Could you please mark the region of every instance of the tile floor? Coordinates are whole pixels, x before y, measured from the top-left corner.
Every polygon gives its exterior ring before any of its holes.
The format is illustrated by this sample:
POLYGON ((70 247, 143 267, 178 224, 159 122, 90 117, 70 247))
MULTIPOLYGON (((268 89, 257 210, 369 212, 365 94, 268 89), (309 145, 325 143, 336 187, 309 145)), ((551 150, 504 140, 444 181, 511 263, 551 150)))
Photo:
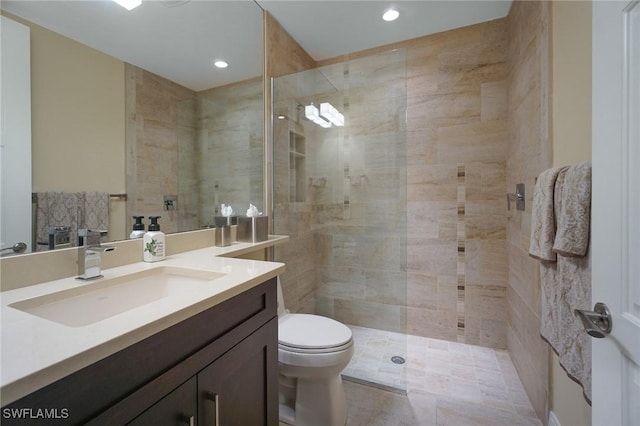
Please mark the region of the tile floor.
POLYGON ((348 425, 414 425, 419 426, 438 425, 541 425, 530 404, 509 355, 506 351, 458 343, 350 326, 354 334, 356 349, 353 359, 343 374, 348 406, 348 425), (348 377, 356 377, 358 381, 376 381, 384 389, 353 382, 348 377), (401 355, 408 361, 400 366, 389 361, 392 355, 401 355))

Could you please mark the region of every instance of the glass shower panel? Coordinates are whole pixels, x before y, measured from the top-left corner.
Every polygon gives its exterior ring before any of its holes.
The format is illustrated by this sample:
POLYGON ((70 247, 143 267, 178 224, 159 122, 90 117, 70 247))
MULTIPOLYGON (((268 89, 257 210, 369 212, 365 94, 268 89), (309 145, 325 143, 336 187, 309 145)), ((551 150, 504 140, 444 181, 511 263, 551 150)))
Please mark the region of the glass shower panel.
POLYGON ((405 142, 406 70, 404 50, 395 50, 274 79, 274 232, 291 236, 289 244, 275 251, 276 260, 287 262, 287 271, 282 278, 285 302, 292 311, 310 312, 331 317, 350 326, 354 333, 356 354, 343 374, 345 378, 373 384, 401 392, 406 390, 407 347, 406 328, 407 300, 406 251, 406 150, 405 142), (328 101, 345 116, 345 127, 322 128, 305 117, 305 105, 318 105, 328 101), (303 191, 299 189, 299 182, 305 182, 303 191))

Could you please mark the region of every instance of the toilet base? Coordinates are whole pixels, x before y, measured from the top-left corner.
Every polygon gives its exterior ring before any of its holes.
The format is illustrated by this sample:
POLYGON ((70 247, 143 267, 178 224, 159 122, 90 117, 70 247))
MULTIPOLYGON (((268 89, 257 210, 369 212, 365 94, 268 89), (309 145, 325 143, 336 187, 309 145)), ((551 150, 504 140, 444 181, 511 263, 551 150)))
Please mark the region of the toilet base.
POLYGON ((295 401, 281 401, 280 408, 280 421, 297 426, 345 426, 347 418, 346 399, 344 392, 341 376, 337 374, 328 378, 318 379, 306 379, 298 378, 296 384, 295 401), (295 403, 295 409, 291 404, 295 403))
POLYGON ((279 403, 279 421, 286 424, 290 425, 295 426, 295 411, 293 407, 284 403, 279 403))

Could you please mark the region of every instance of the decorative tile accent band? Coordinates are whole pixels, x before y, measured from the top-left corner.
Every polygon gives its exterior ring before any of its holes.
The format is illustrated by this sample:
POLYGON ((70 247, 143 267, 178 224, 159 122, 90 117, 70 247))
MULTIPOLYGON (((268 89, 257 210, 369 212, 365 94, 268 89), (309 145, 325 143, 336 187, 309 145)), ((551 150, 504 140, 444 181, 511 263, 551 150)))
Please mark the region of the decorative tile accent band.
POLYGON ((465 223, 466 180, 465 166, 462 164, 458 164, 457 181, 457 341, 465 343, 465 286, 466 282, 465 275, 465 242, 466 238, 465 223))

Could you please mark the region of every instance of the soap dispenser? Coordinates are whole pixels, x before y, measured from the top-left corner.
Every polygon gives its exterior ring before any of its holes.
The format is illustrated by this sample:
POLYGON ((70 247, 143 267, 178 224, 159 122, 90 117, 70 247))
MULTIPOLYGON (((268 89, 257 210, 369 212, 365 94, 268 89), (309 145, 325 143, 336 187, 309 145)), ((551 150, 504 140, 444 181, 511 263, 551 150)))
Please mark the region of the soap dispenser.
POLYGON ((149 218, 151 222, 148 227, 148 232, 144 234, 143 241, 143 260, 146 262, 155 262, 164 259, 165 255, 165 234, 160 231, 160 226, 158 223, 159 216, 150 216, 149 218))
POLYGON ((145 227, 143 223, 142 222, 142 218, 143 220, 144 216, 132 216, 135 221, 133 225, 133 229, 130 235, 130 238, 133 239, 141 238, 144 236, 145 232, 145 227))

